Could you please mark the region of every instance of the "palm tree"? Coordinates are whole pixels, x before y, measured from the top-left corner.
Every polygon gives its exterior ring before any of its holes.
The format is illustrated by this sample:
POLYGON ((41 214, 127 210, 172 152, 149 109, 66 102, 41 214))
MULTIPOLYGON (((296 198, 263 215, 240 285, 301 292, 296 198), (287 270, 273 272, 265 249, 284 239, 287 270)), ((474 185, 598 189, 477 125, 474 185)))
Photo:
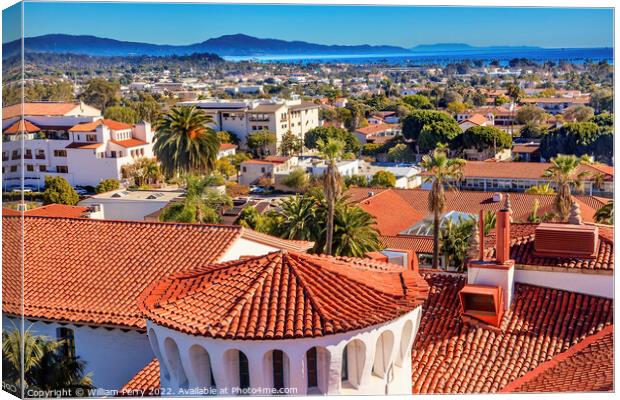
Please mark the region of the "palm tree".
POLYGON ((138 159, 131 164, 126 165, 122 167, 122 172, 123 178, 132 180, 134 185, 140 187, 146 185, 158 184, 163 178, 159 164, 155 158, 149 158, 143 157, 138 159))
POLYGON ((595 214, 595 218, 596 222, 609 225, 613 225, 614 221, 614 211, 613 200, 611 200, 597 211, 595 214))
POLYGON ((434 240, 433 259, 433 268, 438 270, 439 264, 439 227, 441 214, 445 211, 445 187, 450 185, 451 181, 461 179, 463 175, 463 169, 465 164, 465 160, 448 158, 446 145, 440 145, 433 151, 432 155, 424 155, 420 164, 429 174, 425 179, 427 182, 432 180, 432 187, 429 193, 429 199, 428 203, 429 211, 433 213, 434 218, 433 231, 434 240))
POLYGON ((545 183, 547 184, 534 185, 525 190, 526 195, 527 194, 531 194, 548 195, 555 194, 555 190, 551 187, 549 183, 545 183))
POLYGON ((328 256, 332 254, 334 227, 334 222, 335 204, 340 194, 341 186, 341 178, 336 165, 345 146, 343 142, 332 138, 328 138, 327 142, 319 141, 318 145, 322 155, 327 164, 327 168, 323 178, 323 185, 324 193, 327 204, 327 218, 326 233, 325 252, 328 256))
POLYGON ((374 217, 359 207, 348 204, 344 202, 339 202, 336 208, 335 217, 334 250, 334 255, 340 256, 357 257, 363 257, 369 252, 380 250, 382 246, 379 240, 378 233, 374 227, 375 221, 374 217))
POLYGON ((173 108, 167 113, 162 115, 156 124, 155 143, 153 149, 161 165, 162 172, 169 178, 179 174, 196 173, 205 174, 214 169, 220 142, 216 132, 209 125, 212 121, 211 117, 194 106, 178 106, 173 108))
POLYGON ((2 336, 3 381, 13 384, 16 388, 22 388, 22 371, 23 373, 23 388, 35 388, 42 390, 75 389, 79 388, 85 390, 93 388, 91 374, 84 375, 85 363, 78 358, 69 356, 62 350, 64 340, 51 340, 46 337, 33 335, 28 328, 23 334, 15 327, 10 331, 3 331, 2 336))
POLYGON ((317 199, 310 195, 300 195, 298 194, 288 198, 280 203, 280 208, 277 213, 282 218, 278 228, 281 237, 291 240, 297 240, 316 241, 317 237, 318 219, 317 215, 318 209, 318 204, 317 199))
POLYGON ((219 194, 218 192, 209 189, 212 180, 210 177, 204 178, 193 176, 187 176, 187 190, 183 201, 174 203, 164 209, 160 216, 160 221, 169 221, 191 223, 217 223, 221 222, 221 217, 218 211, 225 206, 232 207, 232 201, 229 196, 219 194))
POLYGON ((554 207, 560 221, 564 222, 568 217, 572 203, 572 196, 571 189, 574 188, 579 192, 583 192, 584 184, 584 180, 588 173, 587 171, 578 172, 578 167, 583 163, 583 159, 573 155, 562 155, 560 154, 556 157, 551 159, 551 166, 544 172, 543 176, 553 182, 557 191, 554 201, 554 207))

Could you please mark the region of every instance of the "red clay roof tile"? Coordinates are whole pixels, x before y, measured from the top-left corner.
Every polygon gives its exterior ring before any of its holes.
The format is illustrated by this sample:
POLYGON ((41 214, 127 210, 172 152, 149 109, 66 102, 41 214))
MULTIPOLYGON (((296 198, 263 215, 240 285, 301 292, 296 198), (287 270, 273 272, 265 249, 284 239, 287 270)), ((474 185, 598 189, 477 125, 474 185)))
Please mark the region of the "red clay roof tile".
POLYGON ((250 340, 264 340, 323 336, 367 327, 394 319, 420 306, 426 297, 428 287, 420 275, 397 266, 376 261, 314 256, 300 253, 275 252, 267 255, 207 266, 171 276, 149 286, 140 297, 140 307, 147 318, 155 323, 189 334, 229 339, 250 340), (410 283, 403 287, 403 281, 410 283))
POLYGON ((141 392, 145 396, 159 396, 159 389, 161 388, 160 381, 160 368, 159 361, 155 358, 142 369, 128 382, 119 390, 119 396, 134 396, 136 392, 141 392))
POLYGON ((373 216, 376 222, 375 226, 382 236, 394 236, 409 228, 424 218, 427 212, 423 211, 419 211, 410 206, 403 198, 393 191, 387 190, 365 199, 358 203, 359 207, 373 216))

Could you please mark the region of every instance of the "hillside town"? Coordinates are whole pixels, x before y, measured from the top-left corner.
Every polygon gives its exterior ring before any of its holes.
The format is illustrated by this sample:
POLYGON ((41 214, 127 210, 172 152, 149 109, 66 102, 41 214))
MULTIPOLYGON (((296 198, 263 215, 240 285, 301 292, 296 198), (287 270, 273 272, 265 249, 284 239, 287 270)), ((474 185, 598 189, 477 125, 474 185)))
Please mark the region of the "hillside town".
POLYGON ((523 58, 392 64, 380 61, 370 63, 230 61, 213 54, 113 57, 25 53, 24 82, 19 78, 17 61, 4 60, 2 123, 2 271, 3 389, 18 397, 154 396, 463 394, 569 392, 613 392, 614 234, 613 65, 606 61, 534 60, 523 58), (21 355, 23 342, 33 350, 21 355))

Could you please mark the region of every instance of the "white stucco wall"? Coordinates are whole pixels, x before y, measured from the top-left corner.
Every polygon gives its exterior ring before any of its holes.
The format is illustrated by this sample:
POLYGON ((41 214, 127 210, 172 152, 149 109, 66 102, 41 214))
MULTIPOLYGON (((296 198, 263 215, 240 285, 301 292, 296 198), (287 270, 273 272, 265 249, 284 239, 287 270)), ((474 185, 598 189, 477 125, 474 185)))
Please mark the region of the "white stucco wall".
POLYGON ((268 361, 272 350, 282 350, 285 356, 285 382, 297 395, 314 394, 411 394, 411 349, 420 323, 422 308, 418 308, 390 322, 360 330, 314 338, 254 341, 240 341, 216 339, 189 335, 147 321, 147 328, 155 353, 160 360, 162 387, 172 388, 172 393, 191 394, 206 381, 204 375, 207 371, 202 363, 198 368, 190 355, 196 352, 196 346, 207 351, 211 365, 216 366, 212 371, 215 380, 217 395, 230 394, 238 383, 236 357, 231 356, 236 350, 244 353, 248 359, 251 389, 270 388, 272 381, 271 365, 268 361), (319 388, 307 389, 306 351, 316 346, 319 350, 317 366, 319 388), (348 349, 349 381, 341 382, 341 374, 343 350, 350 343, 352 347, 348 349), (176 351, 170 352, 165 349, 178 348, 178 357, 176 351), (393 340, 383 340, 393 336, 393 340))
POLYGON ((264 255, 281 249, 274 247, 255 242, 244 238, 238 238, 222 256, 219 261, 222 262, 236 260, 243 256, 255 256, 264 255))
POLYGON ((505 310, 510 308, 513 295, 515 268, 487 268, 483 267, 481 268, 475 267, 470 264, 468 268, 467 277, 468 284, 480 285, 497 286, 501 287, 503 292, 503 305, 505 310))
MULTIPOLYGON (((119 329, 107 329, 102 327, 76 326, 71 324, 61 325, 55 322, 47 323, 40 321, 33 322, 25 320, 25 328, 31 327, 30 329, 33 334, 46 336, 52 339, 57 339, 57 328, 62 327, 73 329, 77 356, 86 363, 85 372, 91 372, 94 385, 98 388, 109 390, 119 389, 125 384, 154 357, 147 335, 134 330, 125 332, 119 329)), ((13 329, 12 320, 15 325, 19 326, 19 319, 11 319, 3 314, 3 330, 13 329)))
POLYGON ((143 221, 144 217, 157 211, 168 205, 168 201, 148 200, 141 201, 137 200, 125 200, 117 198, 108 199, 102 198, 92 197, 82 200, 77 204, 81 206, 90 206, 94 204, 99 204, 103 205, 103 218, 111 220, 134 220, 143 221))
POLYGON ((614 279, 613 275, 607 275, 586 273, 537 270, 522 269, 517 267, 515 274, 515 282, 564 290, 579 293, 614 299, 614 279))

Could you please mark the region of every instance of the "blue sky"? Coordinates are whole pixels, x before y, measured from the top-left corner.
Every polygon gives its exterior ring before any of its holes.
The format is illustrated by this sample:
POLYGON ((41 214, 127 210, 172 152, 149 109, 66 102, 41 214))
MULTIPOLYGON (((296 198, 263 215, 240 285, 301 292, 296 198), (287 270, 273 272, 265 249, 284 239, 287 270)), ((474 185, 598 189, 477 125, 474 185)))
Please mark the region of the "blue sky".
POLYGON ((308 41, 323 44, 384 44, 408 47, 420 44, 437 43, 467 43, 473 45, 528 45, 546 47, 607 47, 613 45, 613 11, 608 9, 542 8, 412 7, 376 6, 306 6, 182 4, 56 3, 31 2, 25 5, 25 36, 35 36, 52 33, 85 34, 122 40, 164 44, 189 44, 226 34, 242 33, 258 37, 308 41))

